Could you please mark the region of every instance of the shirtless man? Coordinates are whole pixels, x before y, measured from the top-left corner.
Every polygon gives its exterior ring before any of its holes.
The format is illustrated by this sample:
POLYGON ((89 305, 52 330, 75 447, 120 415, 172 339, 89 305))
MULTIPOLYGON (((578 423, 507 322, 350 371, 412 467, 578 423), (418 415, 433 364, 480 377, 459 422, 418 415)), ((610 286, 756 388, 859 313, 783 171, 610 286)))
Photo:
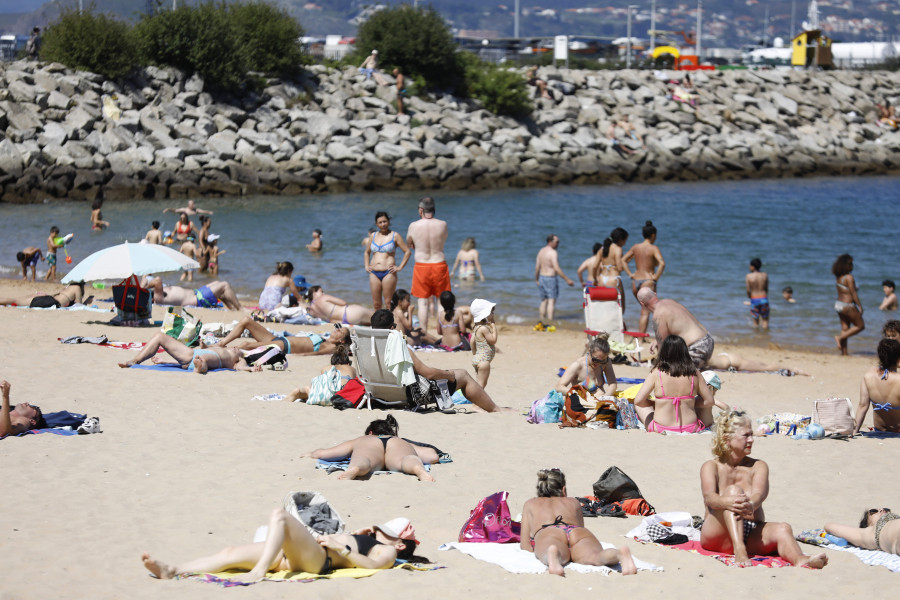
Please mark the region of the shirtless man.
POLYGON ((349 344, 349 329, 341 327, 336 329, 327 340, 318 335, 285 337, 281 336, 275 336, 262 325, 256 322, 250 317, 244 317, 227 336, 210 347, 226 347, 229 343, 239 340, 231 347, 244 350, 250 350, 263 345, 278 345, 286 354, 307 355, 329 355, 333 354, 338 344, 349 344), (246 330, 253 339, 242 339, 242 335, 246 330))
POLYGON ((195 306, 205 308, 216 307, 220 299, 229 310, 242 310, 242 307, 233 290, 227 282, 221 281, 214 281, 196 290, 175 286, 163 286, 161 279, 157 277, 152 279, 144 277, 141 283, 141 287, 152 289, 154 293, 153 302, 160 305, 183 306, 195 306))
POLYGON ((214 214, 212 211, 196 208, 195 204, 193 200, 189 200, 187 207, 173 208, 167 208, 162 212, 166 213, 170 212, 177 213, 181 213, 185 214, 189 216, 193 216, 199 214, 203 214, 210 215, 214 214))
POLYGON ((608 126, 606 134, 608 139, 610 140, 612 149, 615 150, 618 154, 624 158, 626 154, 631 155, 635 154, 635 151, 620 142, 617 137, 616 132, 616 128, 617 124, 616 121, 612 121, 608 126))
POLYGON ((889 280, 885 279, 882 283, 884 295, 884 299, 879 307, 880 310, 887 311, 893 311, 898 309, 898 299, 895 290, 895 284, 893 280, 889 280))
POLYGON ((598 242, 593 245, 593 254, 582 262, 577 271, 580 286, 583 288, 596 285, 596 281, 591 279, 586 282, 584 280, 584 273, 587 273, 591 277, 595 270, 596 265, 599 260, 598 254, 604 245, 598 242))
POLYGON ((550 321, 554 319, 555 302, 559 295, 558 276, 562 277, 569 286, 573 286, 575 282, 566 276, 559 266, 557 249, 559 245, 559 237, 551 233, 547 238, 547 244, 537 253, 535 271, 535 281, 541 292, 540 317, 550 321))
MULTIPOLYGON (((665 262, 659 249, 655 244, 657 237, 657 228, 648 220, 642 230, 643 241, 631 247, 623 258, 626 273, 632 281, 632 292, 637 297, 638 291, 645 286, 653 291, 657 291, 657 283, 665 268, 665 262), (635 270, 633 274, 628 268, 628 264, 633 258, 635 262, 635 270)), ((642 306, 639 322, 639 329, 640 333, 646 333, 650 314, 648 310, 642 306)))
POLYGON ((750 261, 750 271, 746 276, 746 289, 750 305, 750 312, 757 326, 761 325, 763 330, 767 330, 769 326, 768 278, 767 274, 761 271, 761 259, 755 258, 750 261))
POLYGON ((30 265, 32 274, 32 281, 36 281, 36 265, 39 260, 44 260, 44 259, 41 249, 37 247, 28 247, 17 253, 17 260, 22 266, 23 279, 28 280, 27 269, 30 265))
MULTIPOLYGON (((67 307, 83 301, 84 293, 84 282, 76 282, 68 285, 60 292, 54 295, 44 294, 36 294, 28 296, 16 298, 0 298, 0 305, 19 306, 26 306, 34 308, 67 307)), ((93 295, 86 300, 89 302, 93 299, 93 295)))
POLYGON ((151 244, 162 244, 163 239, 162 234, 159 229, 160 225, 160 221, 153 221, 151 230, 147 232, 144 239, 151 244))
POLYGON ((444 248, 448 233, 447 222, 435 218, 435 203, 432 197, 425 197, 420 200, 418 207, 419 219, 409 225, 406 241, 409 248, 414 251, 414 266, 411 292, 418 300, 418 314, 423 330, 428 331, 431 314, 437 315, 439 296, 445 291, 451 291, 451 285, 448 266, 445 259, 444 248))
POLYGON ((134 359, 118 364, 121 368, 128 368, 134 365, 139 364, 150 358, 154 364, 166 364, 156 356, 160 347, 177 361, 181 368, 203 374, 211 370, 222 368, 240 371, 261 371, 261 366, 250 367, 239 350, 235 348, 202 348, 192 349, 183 343, 162 332, 157 332, 137 355, 134 359))
MULTIPOLYGON (((497 406, 484 389, 465 369, 442 370, 431 367, 421 362, 414 353, 409 353, 414 372, 430 380, 447 380, 452 392, 459 389, 466 399, 478 408, 485 412, 517 412, 512 408, 497 406)), ((371 325, 372 329, 395 329, 395 323, 393 313, 386 309, 380 309, 372 315, 371 325)))
POLYGON ((10 408, 10 395, 11 384, 4 379, 0 384, 0 395, 2 395, 2 405, 0 405, 0 438, 9 435, 17 435, 33 429, 40 428, 43 421, 41 409, 26 402, 17 404, 14 408, 10 408))
POLYGON ((654 291, 647 287, 638 290, 637 301, 652 313, 652 322, 656 340, 650 345, 650 353, 655 354, 661 342, 669 335, 677 335, 686 341, 691 358, 698 369, 712 368, 726 370, 731 369, 739 371, 774 372, 787 376, 808 374, 798 369, 786 368, 776 364, 767 364, 745 358, 735 353, 720 353, 713 356, 714 340, 705 327, 682 304, 670 299, 659 299, 654 291))

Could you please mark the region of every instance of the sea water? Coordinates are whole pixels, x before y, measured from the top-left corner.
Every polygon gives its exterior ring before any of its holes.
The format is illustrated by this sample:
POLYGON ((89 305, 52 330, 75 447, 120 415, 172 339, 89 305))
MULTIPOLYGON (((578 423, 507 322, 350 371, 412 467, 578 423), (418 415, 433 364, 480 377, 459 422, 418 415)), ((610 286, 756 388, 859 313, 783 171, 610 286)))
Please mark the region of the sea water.
MULTIPOLYGON (((449 223, 446 257, 451 266, 464 238, 475 237, 486 280, 461 283, 454 279, 454 291, 462 304, 480 296, 498 303, 497 313, 502 321, 530 324, 537 321, 540 296, 534 281, 535 257, 551 232, 560 236, 559 263, 576 287, 562 286, 556 314, 565 327, 583 325, 582 295, 577 285, 576 268, 615 226, 624 227, 630 235, 626 248, 642 240, 641 229, 648 218, 658 229, 657 243, 667 263, 658 292, 685 304, 719 341, 832 350, 839 323, 833 308, 836 292, 830 265, 840 253, 852 253, 867 330, 850 340, 852 352, 874 352, 884 320, 899 315, 878 311, 884 278, 900 281, 900 245, 898 239, 900 177, 856 177, 658 184, 638 184, 483 191, 430 192, 436 198, 437 216, 449 223), (746 304, 745 277, 750 259, 759 256, 770 279, 771 332, 755 332, 746 304), (797 303, 789 304, 781 299, 781 288, 792 285, 797 303)), ((417 202, 423 193, 389 192, 290 197, 253 197, 197 200, 197 207, 214 210, 212 232, 221 235, 220 279, 229 281, 245 304, 254 305, 266 279, 278 261, 287 260, 313 284, 322 285, 327 293, 355 302, 371 305, 368 277, 363 267, 363 240, 379 209, 391 213, 393 229, 405 236, 409 223, 417 218, 417 202), (314 228, 323 230, 324 252, 315 255, 305 250, 314 228)), ((162 222, 161 230, 173 230, 176 218, 162 208, 184 206, 184 201, 134 201, 106 203, 102 216, 113 225, 105 231, 91 231, 88 203, 51 201, 34 205, 0 205, 0 275, 20 277, 15 252, 32 245, 44 249, 51 224, 59 226, 61 234, 76 233, 68 249, 75 264, 92 252, 108 246, 141 240, 154 219, 162 222)), ((639 312, 626 278, 626 324, 635 329, 639 312)), ((399 276, 399 287, 411 288, 412 262, 399 276)), ((58 270, 63 274, 70 270, 61 251, 58 270)), ((178 274, 164 274, 164 281, 177 284, 178 274)), ((211 280, 205 275, 195 276, 195 285, 211 280)))

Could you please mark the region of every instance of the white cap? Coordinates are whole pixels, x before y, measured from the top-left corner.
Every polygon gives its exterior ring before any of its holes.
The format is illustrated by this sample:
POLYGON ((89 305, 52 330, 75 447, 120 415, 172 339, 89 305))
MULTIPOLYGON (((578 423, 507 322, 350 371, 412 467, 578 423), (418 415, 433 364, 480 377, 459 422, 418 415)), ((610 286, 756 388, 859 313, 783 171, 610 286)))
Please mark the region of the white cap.
POLYGON ((474 322, 477 323, 487 319, 496 305, 496 304, 484 299, 477 298, 472 302, 470 307, 473 317, 474 322))
POLYGON ((210 234, 207 239, 207 242, 211 243, 215 241, 221 237, 220 235, 216 234, 210 234))
POLYGON ((372 52, 372 54, 377 55, 378 53, 377 49, 373 49, 372 52))
POLYGON ((415 532, 409 520, 402 517, 398 517, 387 522, 381 525, 376 525, 374 528, 379 530, 390 537, 418 542, 415 537, 415 532))
POLYGON ((717 373, 711 370, 706 370, 701 373, 708 386, 715 388, 716 390, 720 390, 722 386, 722 382, 717 373))

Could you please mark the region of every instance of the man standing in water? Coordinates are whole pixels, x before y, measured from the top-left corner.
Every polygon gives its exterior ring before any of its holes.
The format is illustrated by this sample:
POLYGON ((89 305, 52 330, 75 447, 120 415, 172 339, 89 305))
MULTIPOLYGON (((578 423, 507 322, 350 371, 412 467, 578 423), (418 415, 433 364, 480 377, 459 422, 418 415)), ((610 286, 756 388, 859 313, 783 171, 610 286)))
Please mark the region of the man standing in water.
POLYGON ((429 319, 432 309, 437 319, 437 301, 441 293, 451 290, 451 286, 448 266, 445 259, 444 248, 448 233, 447 222, 435 218, 435 203, 432 197, 424 197, 419 201, 418 210, 420 218, 409 225, 407 236, 407 244, 414 252, 414 266, 411 292, 418 300, 418 311, 419 319, 424 330, 428 331, 429 319))
POLYGON ((574 281, 567 277, 559 266, 557 249, 559 245, 559 239, 557 235, 551 233, 547 238, 547 243, 536 256, 535 281, 541 292, 540 317, 549 321, 554 320, 555 302, 559 295, 558 276, 562 277, 569 286, 574 286, 574 281))
POLYGON ((199 214, 203 214, 210 215, 215 214, 211 211, 197 208, 193 200, 189 200, 188 205, 189 206, 177 208, 168 208, 164 209, 164 213, 172 212, 174 213, 185 214, 189 216, 193 216, 199 214))
POLYGON ((761 259, 755 258, 750 261, 750 271, 746 276, 746 289, 750 304, 750 312, 757 326, 761 325, 764 330, 769 329, 769 302, 767 297, 768 287, 768 278, 767 274, 761 271, 761 259))

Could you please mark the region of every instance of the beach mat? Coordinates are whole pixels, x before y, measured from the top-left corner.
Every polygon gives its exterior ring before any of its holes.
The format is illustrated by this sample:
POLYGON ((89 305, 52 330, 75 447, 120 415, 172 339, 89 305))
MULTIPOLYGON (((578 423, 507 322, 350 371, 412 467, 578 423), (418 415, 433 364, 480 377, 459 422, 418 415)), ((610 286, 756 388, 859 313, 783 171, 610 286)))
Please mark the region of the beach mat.
POLYGON ((21 437, 36 434, 51 434, 63 436, 74 436, 79 434, 75 429, 55 428, 47 428, 45 429, 34 429, 23 432, 14 436, 6 436, 0 437, 0 440, 10 437, 21 437))
MULTIPOLYGON (((478 560, 499 566, 511 573, 524 574, 539 574, 547 572, 548 568, 531 552, 521 549, 518 544, 452 542, 441 545, 438 549, 443 551, 455 549, 478 560)), ((569 563, 564 569, 581 573, 599 573, 607 576, 612 572, 621 570, 619 566, 611 567, 587 565, 575 563, 569 563)), ((660 572, 664 568, 632 557, 639 571, 651 571, 660 572)), ((601 542, 604 549, 616 548, 613 545, 601 542)))
MULTIPOLYGON (((736 562, 733 554, 726 554, 710 551, 702 548, 699 541, 691 541, 681 544, 671 545, 655 544, 662 547, 685 551, 711 557, 728 566, 738 566, 736 562)), ((779 568, 792 566, 788 561, 776 556, 750 556, 753 566, 762 566, 770 568, 779 568)), ((646 543, 638 539, 634 538, 637 542, 646 543)))
POLYGON ((863 437, 878 439, 885 439, 900 438, 900 433, 884 431, 877 431, 874 430, 870 431, 861 431, 859 435, 863 437))
POLYGON ((832 550, 852 553, 854 555, 865 564, 871 566, 881 566, 886 568, 893 572, 900 572, 900 556, 890 553, 878 550, 870 550, 857 547, 852 545, 842 546, 828 542, 823 536, 825 532, 823 529, 812 529, 805 530, 795 536, 798 541, 804 543, 832 550))
MULTIPOLYGON (((182 368, 180 364, 176 363, 161 363, 159 364, 153 364, 147 365, 141 364, 131 365, 131 369, 138 369, 159 371, 172 372, 193 372, 182 368)), ((216 372, 229 372, 234 370, 232 369, 218 368, 216 369, 210 369, 207 373, 216 372)))
MULTIPOLYGON (((267 574, 261 582, 280 582, 307 583, 322 579, 353 578, 362 578, 371 576, 380 573, 381 569, 345 568, 336 570, 323 574, 318 574, 299 571, 281 571, 267 574)), ((216 573, 200 573, 180 575, 175 579, 184 579, 217 584, 223 587, 249 586, 259 582, 246 583, 234 581, 228 578, 247 572, 245 571, 234 570, 216 573)), ((425 565, 414 563, 397 563, 391 568, 413 571, 432 571, 446 567, 434 565, 425 565)))

